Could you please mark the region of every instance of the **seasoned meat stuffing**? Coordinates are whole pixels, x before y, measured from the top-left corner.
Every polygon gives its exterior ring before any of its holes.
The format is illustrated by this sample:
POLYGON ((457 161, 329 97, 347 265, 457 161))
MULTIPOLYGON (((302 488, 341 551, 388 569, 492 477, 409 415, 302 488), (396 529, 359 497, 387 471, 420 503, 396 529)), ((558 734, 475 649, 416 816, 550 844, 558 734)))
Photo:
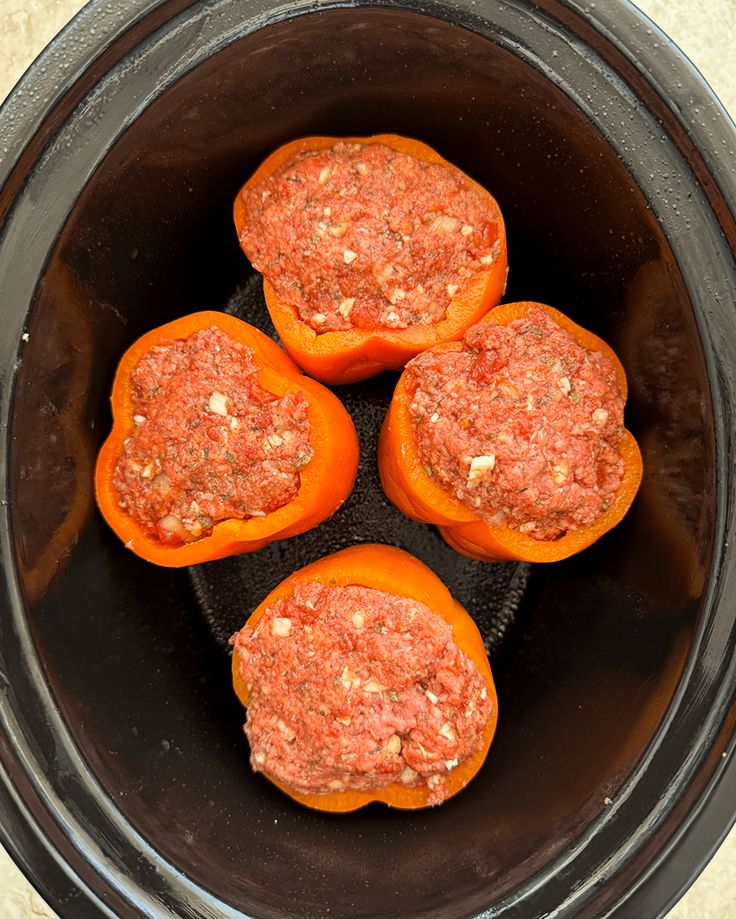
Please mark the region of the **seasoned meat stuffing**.
POLYGON ((327 149, 299 154, 273 174, 244 193, 246 216, 240 242, 255 268, 271 282, 281 298, 294 306, 299 318, 318 332, 354 329, 403 329, 413 325, 431 325, 445 318, 450 299, 463 290, 469 280, 496 262, 499 256, 498 229, 495 214, 480 191, 468 184, 457 170, 438 164, 429 164, 379 143, 364 144, 339 142, 327 149))
POLYGON ((206 535, 219 520, 263 516, 294 499, 300 486, 300 470, 312 456, 307 400, 302 393, 289 393, 280 399, 262 388, 257 379, 258 367, 253 350, 235 341, 220 329, 211 326, 184 340, 161 343, 143 356, 131 373, 134 431, 127 440, 113 476, 121 507, 133 516, 149 534, 166 543, 182 543, 206 535))
POLYGON ((605 355, 584 349, 545 312, 539 309, 504 326, 481 323, 467 330, 461 351, 421 354, 407 365, 413 399, 410 409, 415 426, 417 445, 427 473, 489 524, 508 526, 539 540, 557 539, 569 530, 591 525, 608 508, 620 486, 625 466, 618 450, 623 433, 624 398, 618 386, 613 365, 605 355))
POLYGON ((336 587, 314 583, 297 584, 292 595, 271 605, 253 629, 248 625, 232 638, 243 681, 251 693, 245 730, 251 746, 251 764, 256 771, 264 770, 278 782, 302 794, 348 790, 375 790, 395 783, 428 787, 430 803, 440 803, 446 795, 444 778, 481 748, 483 729, 493 711, 483 676, 453 641, 451 627, 442 617, 414 600, 359 586, 336 587))

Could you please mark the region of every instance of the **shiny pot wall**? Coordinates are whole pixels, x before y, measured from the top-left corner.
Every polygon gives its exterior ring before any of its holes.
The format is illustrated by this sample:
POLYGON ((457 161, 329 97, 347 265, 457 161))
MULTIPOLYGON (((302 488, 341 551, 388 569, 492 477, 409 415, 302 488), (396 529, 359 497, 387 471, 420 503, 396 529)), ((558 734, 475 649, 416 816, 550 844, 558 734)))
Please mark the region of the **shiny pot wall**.
POLYGON ((729 754, 734 725, 734 565, 726 550, 733 532, 734 270, 734 128, 683 58, 661 37, 654 51, 642 16, 622 2, 584 10, 570 0, 356 5, 133 1, 115 6, 93 2, 43 55, 2 111, 4 158, 0 167, 0 315, 1 492, 0 751, 4 842, 63 916, 418 916, 656 915, 687 885, 732 822, 736 772, 729 754), (627 422, 642 444, 646 474, 636 505, 620 527, 578 558, 548 567, 472 563, 451 552, 433 530, 402 518, 382 497, 375 469, 375 439, 395 375, 337 390, 357 420, 363 453, 357 489, 343 509, 320 529, 258 553, 179 572, 155 569, 123 549, 92 506, 93 458, 110 424, 108 396, 117 358, 145 329, 199 308, 227 309, 272 331, 252 272, 237 245, 229 213, 234 192, 257 163, 279 143, 306 133, 367 134, 383 130, 419 137, 492 190, 508 221, 511 272, 507 298, 549 301, 608 340, 622 357, 632 386, 627 422), (302 809, 249 771, 240 709, 230 694, 226 638, 283 575, 330 550, 376 538, 393 541, 428 561, 479 619, 492 656, 501 704, 499 730, 487 763, 469 789, 438 810, 397 814, 376 806, 340 819, 302 809))

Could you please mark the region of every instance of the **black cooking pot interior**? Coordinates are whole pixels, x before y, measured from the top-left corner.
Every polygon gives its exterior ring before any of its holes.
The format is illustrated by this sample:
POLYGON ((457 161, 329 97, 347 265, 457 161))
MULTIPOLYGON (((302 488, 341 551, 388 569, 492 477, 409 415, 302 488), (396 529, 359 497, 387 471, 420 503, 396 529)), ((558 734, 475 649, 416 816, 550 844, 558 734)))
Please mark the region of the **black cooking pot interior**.
MULTIPOLYGON (((723 806, 684 868, 637 889, 725 766, 733 698, 726 691, 733 624, 720 591, 733 575, 720 550, 731 525, 727 418, 733 404, 732 315, 717 305, 733 297, 733 260, 723 233, 734 232, 722 188, 708 178, 719 164, 702 152, 618 43, 565 3, 467 3, 420 12, 394 6, 303 9, 222 1, 210 3, 129 3, 107 20, 96 3, 59 49, 86 61, 57 93, 8 170, 0 210, 6 221, 0 252, 5 349, 1 385, 9 432, 2 466, 9 502, 3 525, 4 812, 8 845, 65 916, 121 915, 365 917, 534 916, 559 908, 557 915, 656 915, 688 881, 732 817, 723 806), (238 247, 230 213, 235 192, 259 162, 279 144, 306 134, 364 135, 388 131, 422 139, 493 192, 508 222, 510 269, 506 298, 550 302, 608 341, 621 356, 631 384, 626 421, 642 446, 646 474, 634 508, 619 527, 577 558, 547 567, 470 562, 449 549, 434 529, 403 518, 382 495, 376 469, 376 436, 397 375, 336 389, 357 422, 362 449, 358 486, 340 512, 316 530, 261 551, 180 571, 158 569, 125 550, 93 507, 94 457, 111 424, 108 395, 118 358, 140 333, 190 311, 224 308, 274 335, 256 276, 238 247), (271 588, 294 569, 326 553, 365 541, 389 541, 423 558, 477 618, 491 654, 500 700, 499 730, 484 769, 464 792, 441 808, 410 813, 375 805, 342 818, 308 811, 250 772, 241 709, 230 693, 227 639, 271 588), (68 51, 97 21, 105 43, 68 51)), ((642 18, 615 3, 634 48, 642 18)), ((716 109, 694 77, 686 85, 716 109)))

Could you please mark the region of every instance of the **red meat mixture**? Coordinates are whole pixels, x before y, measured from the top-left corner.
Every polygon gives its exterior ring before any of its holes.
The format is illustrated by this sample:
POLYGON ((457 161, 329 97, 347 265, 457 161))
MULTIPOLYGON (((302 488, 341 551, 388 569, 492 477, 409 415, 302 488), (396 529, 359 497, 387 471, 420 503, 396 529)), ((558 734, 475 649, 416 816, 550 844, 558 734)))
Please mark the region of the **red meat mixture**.
POLYGON ((258 368, 253 350, 235 341, 217 327, 201 330, 185 340, 164 342, 144 355, 131 373, 135 429, 125 443, 113 477, 120 504, 151 535, 167 543, 181 543, 205 536, 218 521, 233 518, 261 517, 292 500, 300 489, 300 470, 311 458, 307 401, 302 393, 290 393, 280 399, 263 389, 257 381, 258 368))
POLYGON ((420 602, 359 586, 334 587, 310 583, 297 585, 292 596, 272 604, 253 630, 248 625, 232 639, 240 661, 240 673, 251 694, 245 730, 251 746, 251 763, 255 771, 264 770, 277 781, 303 794, 348 790, 374 790, 395 783, 429 788, 430 803, 440 803, 446 796, 445 777, 480 749, 483 730, 492 712, 484 678, 453 641, 451 625, 420 602))
POLYGON ((607 356, 584 349, 543 310, 505 325, 478 324, 467 331, 461 352, 423 353, 407 364, 415 394, 410 409, 414 421, 418 449, 427 473, 489 524, 508 526, 537 539, 554 540, 570 530, 591 525, 609 506, 621 484, 624 464, 618 449, 623 435, 624 400, 618 386, 614 368, 607 356))
POLYGON ((340 142, 327 149, 298 155, 271 176, 245 193, 246 224, 239 240, 254 266, 270 281, 281 298, 294 306, 300 319, 319 332, 353 329, 402 329, 416 324, 429 325, 444 319, 451 298, 472 278, 499 259, 498 231, 495 216, 480 191, 469 186, 458 171, 441 165, 429 164, 379 143, 362 144, 340 142))

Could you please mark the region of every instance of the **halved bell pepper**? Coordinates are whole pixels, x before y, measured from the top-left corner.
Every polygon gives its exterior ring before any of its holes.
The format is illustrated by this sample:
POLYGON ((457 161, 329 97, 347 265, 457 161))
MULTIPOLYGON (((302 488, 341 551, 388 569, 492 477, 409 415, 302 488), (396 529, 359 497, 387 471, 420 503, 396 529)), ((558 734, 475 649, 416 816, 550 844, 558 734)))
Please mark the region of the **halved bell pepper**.
MULTIPOLYGON (((379 468, 384 491, 393 504, 406 516, 438 526, 445 541, 464 555, 486 561, 521 560, 532 562, 549 562, 561 560, 585 549, 620 522, 632 503, 641 481, 642 463, 640 451, 632 434, 625 430, 619 448, 624 463, 623 479, 613 501, 592 525, 569 531, 556 540, 539 540, 504 525, 490 525, 428 475, 417 447, 410 410, 413 395, 407 375, 404 371, 398 382, 381 432, 379 444, 379 468)), ((535 309, 543 309, 584 348, 603 353, 613 364, 621 393, 626 399, 627 383, 623 367, 611 348, 595 335, 581 327, 552 307, 530 302, 503 304, 491 311, 480 321, 501 325, 526 316, 535 309)), ((431 350, 437 353, 463 350, 462 342, 441 344, 431 350)))
MULTIPOLYGON (((324 557, 292 574, 274 589, 248 618, 245 628, 254 629, 267 609, 280 599, 291 597, 297 583, 316 582, 333 586, 359 585, 399 596, 411 598, 425 605, 451 625, 453 640, 464 655, 473 662, 486 683, 486 690, 492 705, 492 713, 484 728, 482 745, 474 755, 447 774, 445 787, 448 793, 445 800, 467 786, 483 765, 496 729, 498 706, 495 685, 480 633, 471 616, 451 595, 437 575, 411 554, 397 548, 380 544, 364 544, 346 549, 324 557)), ((424 787, 411 787, 398 783, 371 791, 333 791, 323 794, 302 794, 281 784, 265 771, 264 775, 274 784, 299 803, 315 809, 333 812, 353 811, 375 801, 400 809, 415 809, 428 806, 428 789, 424 787)), ((237 649, 232 656, 232 676, 235 693, 244 706, 248 706, 250 697, 241 675, 237 649)))
POLYGON ((266 303, 274 325, 286 349, 300 367, 315 378, 330 384, 345 384, 365 379, 387 369, 401 369, 408 360, 420 352, 441 342, 460 338, 468 327, 475 323, 493 306, 497 304, 505 288, 508 269, 505 227, 498 204, 488 191, 458 170, 427 145, 418 141, 391 134, 366 137, 308 137, 288 143, 271 154, 244 185, 234 202, 234 223, 240 239, 247 218, 241 193, 263 181, 298 154, 328 148, 338 142, 368 144, 379 143, 422 161, 455 169, 469 186, 478 190, 495 216, 498 232, 498 259, 473 279, 450 300, 445 319, 430 326, 416 325, 403 329, 349 330, 318 333, 299 318, 293 305, 278 295, 266 276, 263 283, 266 303))
POLYGON ((128 548, 145 559, 161 566, 181 567, 259 549, 274 541, 296 535, 312 528, 332 514, 348 496, 354 483, 358 461, 358 441, 350 416, 336 396, 320 384, 304 376, 285 352, 262 332, 235 317, 215 311, 204 311, 188 315, 150 331, 135 342, 124 355, 117 370, 111 396, 113 427, 99 454, 95 476, 95 486, 98 505, 107 522, 128 548), (252 348, 260 365, 257 380, 264 389, 280 398, 289 392, 301 392, 307 400, 312 458, 300 471, 301 485, 293 500, 262 517, 224 520, 215 524, 209 534, 183 544, 169 545, 146 533, 142 526, 119 505, 119 496, 113 482, 115 468, 125 441, 134 428, 131 388, 131 372, 143 355, 158 345, 175 340, 185 340, 198 331, 217 326, 234 340, 252 348))

